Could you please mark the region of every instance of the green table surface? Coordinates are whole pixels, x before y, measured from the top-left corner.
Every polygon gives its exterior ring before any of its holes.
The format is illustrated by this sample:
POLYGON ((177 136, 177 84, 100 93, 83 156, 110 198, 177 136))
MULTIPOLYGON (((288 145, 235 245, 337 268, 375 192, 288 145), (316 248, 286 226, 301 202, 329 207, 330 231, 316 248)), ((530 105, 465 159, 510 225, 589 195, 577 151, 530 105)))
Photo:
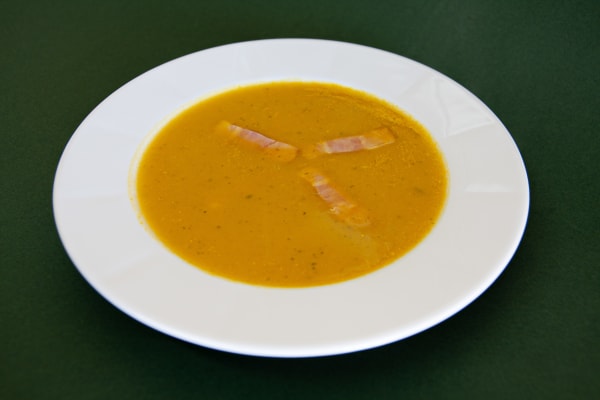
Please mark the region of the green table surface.
POLYGON ((0 399, 478 399, 600 399, 600 242, 598 158, 600 147, 600 2, 591 1, 343 1, 339 0, 267 1, 109 1, 0 1, 0 142, 1 146, 0 335, 0 399), (338 356, 301 359, 274 359, 235 355, 192 345, 152 330, 114 308, 83 279, 63 249, 54 224, 51 197, 54 175, 62 150, 80 122, 104 98, 137 75, 176 57, 226 43, 281 37, 321 38, 357 43, 387 50, 420 61, 456 80, 484 101, 506 125, 521 151, 530 179, 531 205, 527 228, 520 246, 504 273, 485 293, 459 314, 420 334, 376 349, 338 356))

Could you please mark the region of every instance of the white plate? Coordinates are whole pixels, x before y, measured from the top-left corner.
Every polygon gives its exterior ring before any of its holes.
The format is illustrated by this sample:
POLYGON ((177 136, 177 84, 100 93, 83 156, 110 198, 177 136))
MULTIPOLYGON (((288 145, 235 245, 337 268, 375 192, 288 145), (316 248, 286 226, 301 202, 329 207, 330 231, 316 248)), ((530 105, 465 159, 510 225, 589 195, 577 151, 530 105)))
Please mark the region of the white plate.
POLYGON ((391 53, 358 45, 323 40, 277 39, 233 44, 205 50, 168 62, 136 78, 108 97, 82 122, 67 145, 57 169, 53 194, 55 221, 65 248, 82 275, 99 293, 118 308, 148 326, 188 342, 225 351, 259 356, 300 357, 340 354, 375 347, 406 338, 439 323, 465 307, 489 287, 506 266, 517 248, 525 227, 529 203, 528 183, 523 161, 508 131, 491 111, 471 93, 447 77, 419 63, 391 53), (144 139, 166 120, 195 100, 240 84, 284 79, 311 80, 333 82, 363 90, 396 104, 425 125, 437 141, 446 158, 450 176, 450 188, 444 212, 432 232, 414 250, 391 265, 367 276, 334 285, 297 289, 267 288, 236 283, 215 277, 183 262, 159 243, 140 225, 128 196, 128 173, 133 158, 144 139))

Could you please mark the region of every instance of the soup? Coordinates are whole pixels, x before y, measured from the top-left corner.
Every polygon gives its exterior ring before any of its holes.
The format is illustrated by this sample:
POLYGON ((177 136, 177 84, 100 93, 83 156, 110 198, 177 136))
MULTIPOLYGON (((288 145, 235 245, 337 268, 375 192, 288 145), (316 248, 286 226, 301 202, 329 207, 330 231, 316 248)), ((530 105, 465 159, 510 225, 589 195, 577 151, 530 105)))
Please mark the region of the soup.
POLYGON ((430 134, 415 120, 389 103, 362 92, 335 84, 312 82, 272 82, 239 87, 202 100, 177 115, 159 130, 146 145, 134 167, 133 197, 143 222, 164 245, 187 262, 211 274, 249 284, 282 287, 303 287, 336 283, 361 276, 386 266, 412 249, 430 232, 443 208, 447 189, 447 173, 443 158, 430 134))

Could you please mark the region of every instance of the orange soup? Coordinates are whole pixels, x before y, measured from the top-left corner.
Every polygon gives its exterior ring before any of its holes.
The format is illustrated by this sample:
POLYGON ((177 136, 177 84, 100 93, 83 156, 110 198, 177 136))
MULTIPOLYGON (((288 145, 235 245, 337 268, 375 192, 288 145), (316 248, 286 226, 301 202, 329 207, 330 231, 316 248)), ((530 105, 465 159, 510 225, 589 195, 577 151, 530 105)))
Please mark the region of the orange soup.
POLYGON ((133 169, 133 197, 144 223, 164 245, 187 262, 209 273, 243 283, 280 287, 303 287, 336 283, 361 276, 386 266, 412 249, 430 232, 443 208, 447 189, 447 173, 443 158, 433 139, 423 126, 393 105, 365 93, 335 84, 311 82, 273 82, 239 87, 200 101, 177 115, 159 130, 146 145, 133 169))

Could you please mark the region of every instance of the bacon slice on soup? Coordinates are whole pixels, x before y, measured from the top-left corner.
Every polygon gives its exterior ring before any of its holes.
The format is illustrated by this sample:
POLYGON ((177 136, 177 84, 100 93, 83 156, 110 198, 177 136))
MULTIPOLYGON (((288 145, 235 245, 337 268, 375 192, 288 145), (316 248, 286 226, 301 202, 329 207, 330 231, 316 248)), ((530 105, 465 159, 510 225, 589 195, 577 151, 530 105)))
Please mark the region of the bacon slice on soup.
POLYGON ((298 149, 294 146, 284 142, 278 141, 253 130, 232 124, 226 121, 223 121, 217 125, 217 129, 228 132, 231 136, 251 145, 252 146, 261 150, 267 155, 278 161, 284 162, 288 162, 292 160, 296 157, 298 149))

